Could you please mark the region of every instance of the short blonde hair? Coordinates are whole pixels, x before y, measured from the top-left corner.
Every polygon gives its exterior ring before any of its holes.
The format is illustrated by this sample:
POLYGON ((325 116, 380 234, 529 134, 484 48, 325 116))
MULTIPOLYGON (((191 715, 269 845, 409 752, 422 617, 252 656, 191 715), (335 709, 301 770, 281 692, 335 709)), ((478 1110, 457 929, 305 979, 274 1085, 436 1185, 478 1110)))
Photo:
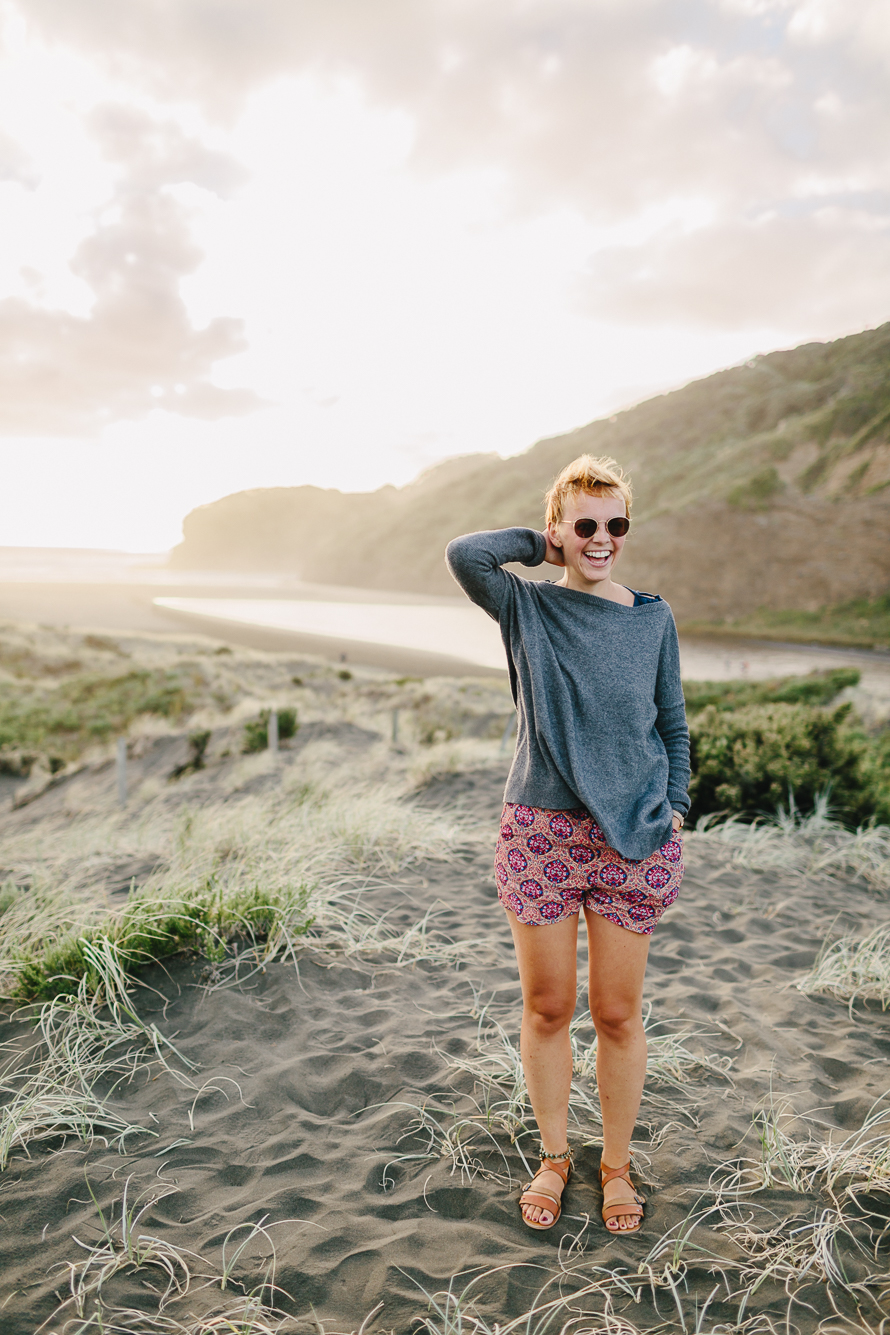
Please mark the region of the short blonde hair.
POLYGON ((629 518, 632 502, 632 492, 630 480, 615 460, 609 457, 596 457, 586 454, 575 459, 564 468, 555 479, 545 496, 547 523, 556 523, 561 521, 566 501, 581 494, 600 497, 616 491, 624 501, 629 518))

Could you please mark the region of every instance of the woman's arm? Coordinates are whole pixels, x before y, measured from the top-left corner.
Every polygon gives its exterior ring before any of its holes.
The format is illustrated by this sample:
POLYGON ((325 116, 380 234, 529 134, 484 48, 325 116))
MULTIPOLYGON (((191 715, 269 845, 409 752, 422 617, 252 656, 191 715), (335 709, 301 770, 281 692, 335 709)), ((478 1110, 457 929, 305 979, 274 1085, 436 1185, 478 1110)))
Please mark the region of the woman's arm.
POLYGON ((680 673, 679 646, 675 623, 671 615, 662 643, 656 682, 655 703, 658 710, 656 728, 665 746, 669 767, 667 796, 672 808, 685 817, 691 805, 687 789, 691 777, 689 737, 680 673))
POLYGON ((501 567, 509 562, 517 562, 527 566, 537 566, 546 560, 553 564, 562 564, 561 554, 550 542, 546 534, 519 527, 469 534, 452 540, 446 550, 446 559, 452 575, 471 599, 498 621, 510 578, 501 567))

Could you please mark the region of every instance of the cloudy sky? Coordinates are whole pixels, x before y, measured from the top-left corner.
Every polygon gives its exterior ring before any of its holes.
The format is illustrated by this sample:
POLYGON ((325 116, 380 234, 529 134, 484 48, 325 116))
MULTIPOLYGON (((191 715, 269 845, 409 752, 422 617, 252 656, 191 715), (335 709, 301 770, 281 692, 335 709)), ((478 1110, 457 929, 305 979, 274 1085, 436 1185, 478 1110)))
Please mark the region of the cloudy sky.
POLYGON ((890 319, 890 5, 881 0, 0 0, 0 544, 100 546, 159 551, 178 541, 181 516, 193 506, 244 487, 308 483, 357 490, 406 481, 443 456, 486 449, 508 453, 763 350, 852 332, 890 319))

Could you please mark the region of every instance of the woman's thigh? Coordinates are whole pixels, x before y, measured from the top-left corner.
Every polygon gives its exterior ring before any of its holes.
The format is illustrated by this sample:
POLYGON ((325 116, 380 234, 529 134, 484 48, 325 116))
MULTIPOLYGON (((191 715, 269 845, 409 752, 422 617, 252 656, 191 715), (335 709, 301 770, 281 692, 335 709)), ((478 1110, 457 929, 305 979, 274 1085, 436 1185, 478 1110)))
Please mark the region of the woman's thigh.
POLYGON ((568 1008, 569 1016, 574 1011, 577 988, 577 949, 578 915, 574 914, 560 921, 544 925, 528 925, 520 922, 507 910, 515 945, 524 1002, 538 1009, 568 1008))
POLYGON ((622 1014, 629 1016, 641 1012, 644 980, 651 936, 626 929, 590 910, 585 910, 589 948, 589 995, 592 1014, 608 1014, 620 1018, 622 1014))

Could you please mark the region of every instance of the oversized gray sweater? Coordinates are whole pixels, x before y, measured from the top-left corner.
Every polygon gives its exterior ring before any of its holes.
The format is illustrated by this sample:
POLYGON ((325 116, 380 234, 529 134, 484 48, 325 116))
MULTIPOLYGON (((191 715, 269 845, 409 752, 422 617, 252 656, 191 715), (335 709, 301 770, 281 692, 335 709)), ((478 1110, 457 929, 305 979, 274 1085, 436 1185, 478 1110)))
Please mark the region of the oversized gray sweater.
POLYGON ((549 809, 587 808, 595 817, 612 847, 631 860, 645 859, 671 837, 671 809, 688 812, 689 738, 680 678, 678 637, 670 607, 661 597, 631 607, 552 583, 527 580, 501 568, 510 561, 533 567, 542 563, 547 549, 543 535, 531 529, 515 528, 459 536, 448 545, 446 556, 452 574, 471 599, 498 622, 507 653, 511 686, 518 713, 518 739, 504 800, 549 809))

